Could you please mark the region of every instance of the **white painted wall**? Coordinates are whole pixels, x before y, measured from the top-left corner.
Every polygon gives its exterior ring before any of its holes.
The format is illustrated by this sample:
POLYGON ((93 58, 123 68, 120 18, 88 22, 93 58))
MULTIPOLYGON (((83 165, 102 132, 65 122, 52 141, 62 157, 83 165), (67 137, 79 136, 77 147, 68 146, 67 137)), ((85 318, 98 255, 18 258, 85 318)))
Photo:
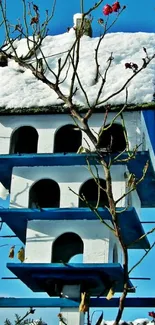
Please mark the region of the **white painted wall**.
MULTIPOLYGON (((49 220, 28 221, 28 225, 26 239, 26 256, 25 262, 30 263, 40 263, 38 262, 47 263, 51 263, 52 245, 56 238, 63 234, 67 232, 73 232, 80 236, 83 241, 84 246, 83 263, 107 263, 109 260, 109 236, 110 238, 109 229, 105 225, 101 224, 99 220, 89 220, 91 221, 83 220, 53 220, 55 221, 49 220)), ((62 261, 63 259, 63 246, 62 248, 62 261)))
MULTIPOLYGON (((38 153, 52 153, 54 144, 54 137, 55 133, 58 129, 64 125, 69 124, 74 124, 73 120, 69 115, 65 114, 57 114, 53 115, 29 115, 5 116, 1 116, 0 127, 0 154, 8 154, 10 146, 10 138, 13 131, 22 126, 30 126, 35 127, 37 131, 39 136, 38 143, 38 153)), ((138 145, 142 142, 141 121, 141 116, 140 112, 125 112, 124 115, 125 122, 129 140, 130 148, 131 150, 137 143, 138 145)), ((103 113, 93 115, 90 119, 89 122, 90 127, 95 131, 93 132, 98 132, 103 123, 104 117, 103 113)), ((87 136, 83 133, 82 146, 87 147, 86 140, 92 149, 94 149, 87 136)), ((115 113, 109 113, 107 120, 107 124, 111 122, 115 115, 115 113)), ((121 123, 120 117, 118 117, 115 122, 117 123, 121 123)))
MULTIPOLYGON (((47 263, 51 262, 51 257, 52 245, 55 239, 62 234, 69 231, 75 232, 82 238, 84 245, 84 253, 83 262, 95 263, 112 262, 112 255, 114 244, 116 243, 118 250, 119 261, 121 261, 121 254, 119 244, 117 240, 109 230, 97 220, 88 221, 84 220, 64 221, 43 221, 32 221, 28 222, 26 242, 26 258, 25 262, 42 262, 47 263)), ((37 181, 44 178, 49 178, 56 181, 60 187, 60 207, 78 207, 78 197, 67 188, 69 187, 78 193, 82 184, 91 177, 90 173, 85 166, 59 166, 45 167, 41 166, 29 167, 14 167, 12 175, 10 208, 28 208, 29 192, 32 185, 37 181)), ((5 116, 1 118, 0 135, 0 147, 1 153, 9 153, 10 138, 12 131, 21 126, 29 125, 35 127, 39 133, 38 149, 38 153, 45 152, 49 153, 53 151, 54 138, 54 134, 59 127, 73 122, 70 116, 66 115, 43 115, 39 116, 5 116)), ((140 112, 126 112, 124 115, 129 140, 130 148, 142 142, 141 121, 141 117, 140 112)), ((127 171, 127 167, 122 165, 118 165, 111 168, 113 183, 112 181, 113 194, 116 201, 127 190, 126 185, 126 180, 124 176, 127 171)), ((98 132, 102 124, 104 114, 95 114, 90 120, 90 125, 95 132, 98 132)), ((130 204, 135 206, 138 210, 140 206, 140 202, 136 191, 131 197, 130 204)), ((118 203, 118 207, 124 207, 129 203, 126 198, 118 203)), ((104 178, 104 173, 102 167, 98 166, 99 177, 104 178)), ((107 125, 114 116, 114 113, 110 113, 107 120, 107 125)), ((85 134, 83 136, 83 146, 86 146, 84 138, 89 142, 85 134)), ((115 121, 120 123, 120 117, 115 121)))
MULTIPOLYGON (((62 314, 63 318, 67 325, 83 325, 84 323, 84 313, 79 312, 79 308, 71 308, 73 309, 67 308, 61 308, 60 311, 62 314)), ((60 320, 59 325, 62 325, 62 323, 60 320)), ((75 299, 75 294, 74 297, 75 299)))
MULTIPOLYGON (((78 207, 78 203, 79 197, 69 190, 69 187, 77 193, 79 193, 80 188, 83 183, 92 177, 86 166, 40 166, 38 167, 13 167, 11 186, 10 208, 27 208, 29 200, 29 192, 32 185, 36 182, 41 179, 47 178, 51 179, 55 181, 59 184, 60 190, 60 207, 78 207)), ((113 180, 112 184, 113 194, 116 201, 126 190, 126 181, 124 178, 124 174, 126 170, 126 166, 121 165, 111 167, 112 180, 113 180)), ((101 166, 97 166, 98 170, 99 176, 104 179, 104 174, 103 170, 101 166)), ((123 207, 126 205, 126 199, 124 199, 119 202, 118 206, 123 207)), ((96 175, 96 171, 94 167, 93 171, 96 175)))
POLYGON ((145 150, 149 150, 151 160, 152 164, 152 166, 155 172, 155 156, 152 146, 148 132, 144 117, 143 118, 143 114, 141 112, 142 125, 142 129, 143 135, 145 135, 144 141, 145 145, 144 151, 145 150))

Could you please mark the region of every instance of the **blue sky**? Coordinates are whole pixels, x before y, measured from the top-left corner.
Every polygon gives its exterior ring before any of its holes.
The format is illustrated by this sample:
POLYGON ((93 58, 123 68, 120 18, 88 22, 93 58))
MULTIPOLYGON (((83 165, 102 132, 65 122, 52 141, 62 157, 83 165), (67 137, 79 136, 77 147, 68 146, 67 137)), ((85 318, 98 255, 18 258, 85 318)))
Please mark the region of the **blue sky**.
MULTIPOLYGON (((124 0, 120 5, 126 5, 127 7, 112 31, 133 32, 143 31, 146 32, 155 32, 155 5, 154 1, 138 0, 124 0)), ((50 34, 55 34, 64 33, 68 26, 72 26, 72 20, 73 14, 80 11, 80 0, 57 0, 57 4, 55 14, 55 16, 50 24, 50 34)), ((137 287, 137 296, 154 296, 155 271, 154 252, 152 251, 147 257, 141 266, 133 272, 132 276, 151 277, 151 281, 134 281, 134 283, 137 287)), ((0 280, 0 296, 13 296, 18 294, 22 297, 27 296, 38 296, 30 291, 24 284, 17 280, 0 280)), ((0 247, 1 266, 0 271, 0 278, 3 276, 11 276, 11 273, 7 270, 5 265, 9 261, 8 256, 9 247, 15 244, 21 246, 19 240, 14 238, 5 240, 0 238, 0 245, 6 244, 9 246, 0 247)), ((8 17, 11 22, 15 24, 17 23, 17 18, 22 17, 22 8, 20 0, 9 1, 7 6, 8 8, 8 17)), ((124 315, 124 319, 129 320, 133 320, 136 318, 147 317, 149 309, 126 309, 124 315)), ((36 314, 35 318, 41 317, 51 325, 51 318, 54 325, 56 323, 56 317, 57 311, 39 309, 36 314)), ((93 14, 93 36, 96 36, 100 34, 100 26, 96 23, 98 18, 103 18, 102 12, 103 4, 93 14)), ((11 309, 4 310, 0 309, 0 313, 1 325, 6 317, 13 319, 14 312, 18 312, 17 310, 11 309)), ((154 220, 154 209, 143 209, 141 216, 142 220, 154 220)), ((34 3, 39 6, 42 13, 45 9, 50 9, 52 2, 48 0, 38 0, 34 3)), ((104 315, 105 319, 113 319, 116 313, 116 309, 104 309, 104 315)), ((142 254, 141 252, 133 251, 130 255, 131 267, 142 254)), ((94 4, 95 0, 85 0, 85 8, 86 10, 94 4)), ((10 231, 5 225, 0 235, 10 234, 10 231)), ((0 41, 4 40, 3 29, 0 33, 0 41)), ((112 4, 112 0, 104 2, 104 4, 112 4)), ((154 235, 150 235, 150 242, 152 242, 154 235)), ((19 313, 24 315, 24 310, 20 309, 19 313)), ((151 226, 146 225, 146 232, 151 226)))
MULTIPOLYGON (((138 31, 153 32, 155 31, 155 5, 153 1, 139 0, 123 0, 119 3, 122 5, 126 5, 126 9, 113 28, 112 31, 134 32, 138 31)), ((50 34, 57 34, 62 33, 66 31, 68 26, 72 26, 73 19, 72 18, 74 13, 80 12, 80 0, 73 0, 67 1, 57 0, 56 8, 54 17, 50 23, 50 34)), ((7 7, 8 18, 12 24, 17 24, 17 18, 22 18, 22 0, 15 0, 13 1, 7 1, 8 4, 7 7)), ((101 30, 100 26, 97 23, 97 19, 103 17, 102 11, 103 5, 101 5, 97 10, 92 13, 93 19, 92 28, 93 26, 93 36, 96 36, 100 34, 101 30)), ((45 0, 36 0, 35 3, 39 6, 42 20, 43 19, 43 15, 46 9, 49 9, 49 13, 51 10, 53 1, 45 0)), ((84 5, 85 11, 92 7, 95 2, 94 0, 84 0, 84 5)), ((4 38, 4 34, 2 30, 0 33, 0 38, 1 42, 4 38)), ((110 4, 114 3, 110 0, 108 1, 104 1, 104 4, 108 3, 110 4)))

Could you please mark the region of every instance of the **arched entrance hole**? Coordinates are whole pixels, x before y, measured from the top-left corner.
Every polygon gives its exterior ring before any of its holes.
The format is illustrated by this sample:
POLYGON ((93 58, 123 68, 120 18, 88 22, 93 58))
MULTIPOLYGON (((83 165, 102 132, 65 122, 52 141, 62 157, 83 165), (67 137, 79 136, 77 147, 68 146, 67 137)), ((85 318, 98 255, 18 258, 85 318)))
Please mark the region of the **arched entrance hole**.
MULTIPOLYGON (((106 189, 106 184, 105 180, 101 179, 98 179, 99 184, 98 186, 94 179, 89 179, 81 186, 79 194, 81 198, 83 195, 89 203, 93 206, 96 206, 97 202, 99 202, 98 206, 101 207, 108 206, 108 200, 106 192, 103 190, 106 189)), ((85 207, 87 206, 86 203, 79 198, 79 207, 85 207)))
POLYGON ((35 183, 31 188, 29 194, 29 208, 48 208, 59 207, 60 201, 60 189, 58 183, 50 179, 42 179, 35 183))
POLYGON ((83 242, 80 236, 72 232, 68 232, 61 235, 54 241, 52 249, 52 263, 59 263, 61 262, 68 263, 70 259, 74 256, 78 254, 83 254, 83 248, 84 250, 83 243, 83 242))
MULTIPOLYGON (((114 124, 102 133, 98 144, 98 148, 102 148, 106 151, 115 153, 116 152, 120 152, 126 149, 126 142, 124 133, 122 125, 113 123, 114 124)), ((108 126, 107 124, 106 128, 108 126)))
POLYGON ((10 153, 16 154, 17 153, 22 154, 27 153, 25 154, 37 153, 38 135, 36 129, 30 126, 22 126, 14 131, 11 138, 10 149, 10 153))
POLYGON ((74 125, 65 125, 56 131, 54 142, 54 152, 57 153, 73 153, 77 152, 82 142, 82 132, 74 125))

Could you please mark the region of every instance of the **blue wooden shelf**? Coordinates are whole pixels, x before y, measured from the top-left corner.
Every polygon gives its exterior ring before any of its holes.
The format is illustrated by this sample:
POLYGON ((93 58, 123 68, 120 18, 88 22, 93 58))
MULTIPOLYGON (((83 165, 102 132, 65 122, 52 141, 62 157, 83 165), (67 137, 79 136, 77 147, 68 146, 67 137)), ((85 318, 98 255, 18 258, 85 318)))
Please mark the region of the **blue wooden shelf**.
MULTIPOLYGON (((8 225, 24 244, 26 240, 26 235, 27 221, 34 220, 72 220, 74 223, 74 220, 98 220, 96 215, 88 208, 61 208, 45 209, 46 208, 40 210, 34 209, 0 209, 0 216, 4 222, 8 225)), ((118 214, 119 224, 125 245, 129 245, 135 241, 145 233, 135 209, 136 208, 129 208, 128 210, 118 214)), ((150 247, 147 237, 144 237, 141 241, 137 241, 130 246, 130 249, 146 249, 150 247)), ((108 210, 103 208, 99 208, 98 211, 103 220, 111 220, 111 216, 108 210)), ((118 208, 118 212, 120 212, 122 208, 118 208)))
MULTIPOLYGON (((123 269, 121 265, 117 263, 104 263, 100 264, 86 263, 68 263, 70 264, 52 263, 8 263, 7 266, 10 271, 11 271, 24 283, 34 292, 47 292, 51 296, 59 296, 62 291, 63 285, 75 285, 79 284, 83 292, 89 290, 90 296, 96 296, 100 295, 105 296, 113 284, 115 283, 115 292, 123 292, 123 269)), ((129 288, 131 288, 131 292, 134 292, 134 287, 129 279, 128 284, 129 288)))
MULTIPOLYGON (((0 181, 3 183, 5 187, 10 188, 12 169, 15 166, 58 166, 85 165, 87 164, 86 159, 88 155, 86 154, 19 154, 21 155, 15 154, 11 154, 9 155, 0 155, 0 181)), ((143 169, 145 164, 148 159, 150 161, 148 171, 145 178, 143 182, 138 185, 137 190, 141 201, 142 207, 155 207, 155 173, 153 169, 152 164, 150 160, 149 152, 143 151, 141 152, 137 152, 136 157, 137 158, 130 160, 127 164, 124 160, 121 164, 125 164, 128 166, 129 172, 136 174, 136 177, 139 178, 142 176, 143 169)), ((90 164, 96 162, 96 155, 92 153, 90 160, 90 164)), ((129 156, 125 153, 121 155, 121 159, 125 159, 129 156)), ((105 154, 104 158, 108 161, 109 155, 105 154)), ((117 155, 113 154, 110 158, 114 158, 117 155)), ((114 164, 119 164, 121 162, 117 162, 114 164)))
MULTIPOLYGON (((79 302, 74 300, 62 298, 20 298, 8 297, 10 298, 1 297, 0 300, 0 308, 25 308, 29 307, 38 308, 58 308, 56 307, 78 308, 79 306, 79 302)), ((125 300, 125 307, 130 308, 140 308, 138 307, 145 308, 155 308, 155 297, 127 297, 125 300)), ((102 297, 98 298, 91 298, 90 301, 90 307, 100 308, 104 307, 105 308, 111 308, 118 307, 119 305, 119 298, 115 298, 115 297, 110 300, 106 300, 108 299, 102 297)))

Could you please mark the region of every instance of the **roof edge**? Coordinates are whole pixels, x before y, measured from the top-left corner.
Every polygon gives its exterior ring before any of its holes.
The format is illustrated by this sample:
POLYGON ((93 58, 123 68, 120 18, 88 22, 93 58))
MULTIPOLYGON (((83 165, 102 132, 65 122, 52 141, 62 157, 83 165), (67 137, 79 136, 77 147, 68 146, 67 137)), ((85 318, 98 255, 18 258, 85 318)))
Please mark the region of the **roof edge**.
MULTIPOLYGON (((66 107, 63 105, 65 104, 48 106, 36 107, 29 107, 31 108, 26 107, 12 108, 0 107, 0 115, 30 115, 59 114, 67 114, 71 111, 66 107)), ((151 110, 155 110, 155 102, 148 102, 150 103, 136 104, 130 104, 126 107, 125 111, 134 111, 151 110)), ((109 111, 113 112, 121 110, 124 104, 119 104, 121 105, 113 105, 109 106, 109 111)), ((96 108, 96 113, 102 113, 106 111, 107 105, 105 105, 96 108)), ((84 113, 89 109, 81 106, 77 106, 78 109, 80 113, 84 113)))

